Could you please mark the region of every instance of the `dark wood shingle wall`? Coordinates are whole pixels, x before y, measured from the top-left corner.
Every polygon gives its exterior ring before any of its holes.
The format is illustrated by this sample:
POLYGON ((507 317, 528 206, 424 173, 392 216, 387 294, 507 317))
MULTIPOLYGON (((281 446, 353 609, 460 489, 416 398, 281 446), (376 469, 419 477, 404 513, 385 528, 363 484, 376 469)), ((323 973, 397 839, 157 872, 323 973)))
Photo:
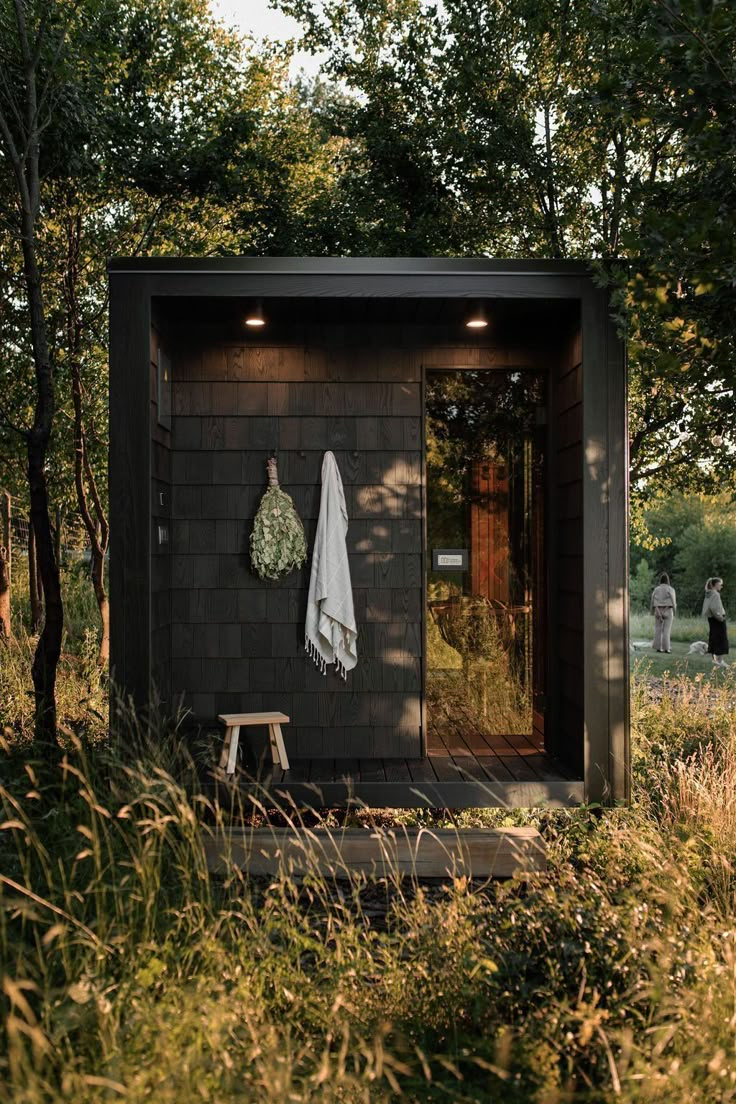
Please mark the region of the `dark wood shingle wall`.
POLYGON ((157 369, 160 349, 169 350, 169 344, 160 326, 153 323, 151 329, 150 383, 151 457, 151 514, 152 522, 151 545, 151 678, 164 710, 168 712, 171 702, 171 543, 170 522, 172 465, 171 432, 158 423, 157 369), (159 530, 168 535, 168 541, 159 542, 159 530))
POLYGON ((278 708, 292 716, 286 743, 291 755, 335 758, 418 755, 421 748, 422 569, 422 364, 491 363, 498 357, 490 349, 450 347, 428 349, 372 328, 346 336, 342 328, 322 328, 317 340, 274 346, 212 344, 211 340, 189 340, 178 350, 175 365, 172 472, 172 541, 173 687, 200 720, 209 721, 219 712, 278 708), (320 498, 320 473, 324 450, 332 449, 343 477, 349 516, 348 546, 359 637, 359 663, 346 679, 321 674, 302 648, 310 565, 279 582, 263 583, 250 570, 248 543, 252 521, 266 486, 266 459, 277 446, 281 486, 290 494, 303 521, 311 553, 320 498))
POLYGON ((554 455, 552 459, 552 521, 554 536, 551 551, 551 584, 555 592, 551 597, 557 626, 553 649, 552 678, 556 681, 557 714, 551 739, 554 751, 576 769, 583 769, 582 751, 584 670, 583 645, 583 457, 582 356, 580 331, 577 327, 562 350, 551 395, 553 425, 551 432, 554 455))

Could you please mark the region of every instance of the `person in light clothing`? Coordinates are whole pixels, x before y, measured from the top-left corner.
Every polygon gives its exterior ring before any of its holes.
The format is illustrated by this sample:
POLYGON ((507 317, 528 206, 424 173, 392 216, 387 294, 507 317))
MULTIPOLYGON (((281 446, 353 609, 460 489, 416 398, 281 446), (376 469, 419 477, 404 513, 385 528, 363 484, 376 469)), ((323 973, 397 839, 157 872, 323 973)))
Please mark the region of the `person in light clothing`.
POLYGON ((676 594, 674 589, 670 584, 669 576, 664 572, 660 577, 659 583, 652 592, 650 607, 655 619, 655 626, 653 646, 658 652, 671 653, 671 629, 676 609, 676 594))
POLYGON ((709 627, 708 653, 712 654, 714 665, 724 667, 729 666, 723 657, 729 653, 729 645, 726 626, 726 614, 720 594, 723 586, 723 580, 719 577, 713 577, 708 579, 705 585, 705 593, 702 611, 702 615, 707 619, 709 627))

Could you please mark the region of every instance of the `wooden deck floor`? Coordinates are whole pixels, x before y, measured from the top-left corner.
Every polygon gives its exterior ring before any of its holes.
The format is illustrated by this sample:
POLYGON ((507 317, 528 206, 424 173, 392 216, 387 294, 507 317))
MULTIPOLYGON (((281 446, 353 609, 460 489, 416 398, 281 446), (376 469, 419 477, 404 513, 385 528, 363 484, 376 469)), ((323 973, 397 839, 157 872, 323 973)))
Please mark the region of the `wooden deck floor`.
POLYGON ((538 805, 572 806, 584 801, 584 783, 562 764, 545 753, 544 748, 527 735, 484 735, 471 725, 440 724, 430 731, 426 758, 292 759, 288 772, 269 764, 261 771, 243 772, 238 775, 241 794, 290 798, 300 804, 339 806, 353 803, 379 807, 526 807, 538 805))

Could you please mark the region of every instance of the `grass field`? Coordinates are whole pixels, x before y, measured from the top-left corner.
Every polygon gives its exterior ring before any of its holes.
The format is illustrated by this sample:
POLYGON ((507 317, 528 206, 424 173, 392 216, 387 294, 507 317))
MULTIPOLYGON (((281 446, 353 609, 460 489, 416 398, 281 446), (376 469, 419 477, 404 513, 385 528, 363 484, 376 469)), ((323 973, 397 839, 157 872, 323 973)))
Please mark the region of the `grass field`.
MULTIPOLYGON (((210 833, 229 816, 197 793, 191 755, 174 726, 144 731, 134 718, 115 744, 94 715, 102 692, 79 641, 71 641, 60 672, 67 759, 53 770, 28 760, 29 717, 22 699, 31 649, 25 641, 4 651, 0 668, 0 975, 0 1100, 3 1104, 257 1102, 524 1104, 621 1101, 625 1104, 722 1104, 736 1103, 736 679, 730 670, 710 680, 693 669, 667 679, 659 701, 639 674, 632 681, 632 807, 619 809, 467 811, 449 823, 532 823, 547 841, 549 869, 541 875, 486 886, 448 877, 444 884, 423 884, 391 874, 295 877, 285 868, 275 878, 249 879, 233 865, 222 877, 208 872, 204 847, 210 833)), ((426 812, 405 819, 428 826, 448 821, 426 812)), ((367 810, 352 818, 368 828, 384 814, 367 810)), ((308 850, 309 827, 294 821, 308 850)), ((340 829, 334 810, 325 821, 340 829)))
POLYGON ((692 678, 699 676, 717 684, 724 681, 725 671, 714 666, 711 656, 689 655, 689 644, 698 640, 708 640, 708 626, 699 618, 674 618, 672 634, 672 655, 658 653, 651 647, 653 631, 653 619, 650 615, 632 613, 630 623, 630 641, 640 645, 647 640, 647 645, 638 647, 631 653, 631 664, 634 673, 641 677, 662 677, 667 672, 670 676, 692 678))

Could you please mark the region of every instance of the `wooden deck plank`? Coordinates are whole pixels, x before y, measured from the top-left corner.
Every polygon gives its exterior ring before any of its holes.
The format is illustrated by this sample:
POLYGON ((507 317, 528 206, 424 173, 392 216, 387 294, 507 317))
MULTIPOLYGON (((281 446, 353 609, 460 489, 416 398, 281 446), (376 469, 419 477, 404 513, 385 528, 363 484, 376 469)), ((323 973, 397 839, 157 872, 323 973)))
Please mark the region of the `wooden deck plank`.
POLYGON ((447 754, 447 750, 439 735, 436 731, 428 733, 427 744, 427 750, 428 754, 438 753, 443 754, 447 754))
POLYGON ((477 730, 473 730, 465 733, 464 739, 466 744, 474 754, 483 754, 487 752, 489 748, 485 735, 481 732, 477 730))
POLYGON ((412 781, 416 783, 428 782, 433 783, 437 781, 437 775, 433 767, 433 761, 431 756, 427 758, 413 759, 407 760, 408 765, 412 781))
POLYGON ((533 770, 541 780, 546 781, 559 778, 568 772, 563 773, 564 769, 556 764, 550 757, 544 754, 536 753, 538 754, 526 756, 524 760, 527 765, 533 770))
POLYGON ((474 752, 460 732, 452 734, 447 734, 444 738, 445 747, 451 756, 473 756, 474 752))
POLYGON ((470 778, 480 782, 492 781, 482 765, 475 756, 469 755, 459 755, 453 757, 458 773, 459 779, 470 778))
POLYGON ((311 760, 310 778, 310 782, 320 785, 326 782, 332 783, 336 780, 335 769, 335 759, 330 759, 315 758, 311 760))
POLYGON ((539 776, 530 765, 526 762, 522 756, 518 755, 513 751, 509 751, 508 754, 503 753, 499 753, 498 757, 507 768, 515 781, 526 782, 533 782, 539 780, 539 776))
POLYGON ((334 763, 334 780, 338 782, 345 778, 350 780, 353 783, 360 780, 361 761, 356 758, 346 758, 344 759, 336 759, 334 763))
POLYGON ((383 763, 387 782, 410 782, 412 778, 408 763, 405 759, 395 758, 384 758, 383 763))
POLYGON ((478 760, 481 765, 488 776, 492 781, 511 781, 515 780, 510 768, 502 759, 495 755, 489 754, 487 755, 479 755, 478 760))
POLYGON ((386 781, 386 774, 384 764, 382 759, 365 759, 360 761, 360 774, 361 782, 374 783, 382 783, 386 781))
POLYGON ((537 737, 533 734, 526 735, 525 733, 520 736, 520 740, 525 745, 532 747, 536 752, 544 752, 545 750, 543 739, 537 737))
POLYGON ((543 777, 532 765, 526 762, 527 757, 540 755, 533 745, 522 734, 482 733, 477 732, 472 740, 476 757, 482 760, 481 765, 491 779, 496 779, 499 775, 505 779, 526 782, 532 782, 543 777), (480 755, 476 748, 484 751, 480 755))
POLYGON ((516 749, 516 744, 514 743, 515 737, 504 734, 483 732, 482 739, 488 750, 495 752, 500 749, 507 750, 510 748, 516 749))
POLYGON ((454 761, 450 755, 442 755, 434 754, 432 757, 432 765, 439 782, 456 782, 461 779, 454 761))
POLYGON ((475 751, 474 743, 477 742, 478 732, 477 726, 473 722, 465 710, 460 715, 466 719, 463 724, 456 714, 448 717, 448 723, 443 729, 441 737, 451 755, 462 754, 474 755, 475 751))

